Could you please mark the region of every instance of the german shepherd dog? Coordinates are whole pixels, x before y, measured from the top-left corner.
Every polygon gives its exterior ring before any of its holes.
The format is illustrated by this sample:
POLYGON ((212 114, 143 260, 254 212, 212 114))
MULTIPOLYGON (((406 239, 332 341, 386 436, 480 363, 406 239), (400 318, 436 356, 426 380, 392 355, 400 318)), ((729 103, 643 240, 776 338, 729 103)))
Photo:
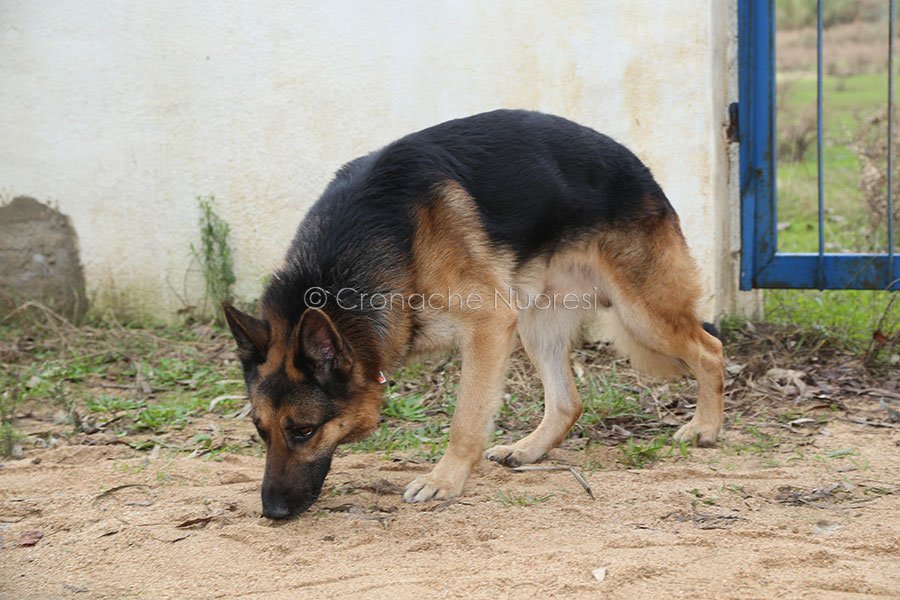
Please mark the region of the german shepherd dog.
POLYGON ((459 349, 462 361, 461 381, 447 449, 431 473, 408 483, 402 498, 411 503, 459 496, 473 467, 484 458, 512 467, 537 461, 563 440, 583 410, 570 365, 570 348, 585 318, 599 310, 605 314, 613 344, 641 370, 666 377, 689 373, 699 381, 699 396, 694 417, 677 431, 675 439, 714 445, 723 422, 723 351, 714 329, 698 319, 699 282, 676 213, 647 167, 629 150, 608 137, 560 117, 517 110, 499 110, 437 125, 406 137, 342 167, 300 224, 283 265, 273 276, 260 302, 261 319, 224 305, 226 319, 235 338, 252 407, 252 419, 268 450, 262 487, 263 515, 281 519, 307 510, 319 496, 337 445, 364 437, 379 425, 385 372, 419 356, 459 349), (545 416, 535 431, 517 442, 484 450, 501 399, 508 359, 519 339, 543 384, 545 416))

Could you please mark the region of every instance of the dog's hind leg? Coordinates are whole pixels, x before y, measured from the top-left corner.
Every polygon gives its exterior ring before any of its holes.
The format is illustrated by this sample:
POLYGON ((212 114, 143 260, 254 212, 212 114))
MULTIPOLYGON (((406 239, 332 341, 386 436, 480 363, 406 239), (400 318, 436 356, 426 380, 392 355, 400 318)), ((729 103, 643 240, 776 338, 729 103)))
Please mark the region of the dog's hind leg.
POLYGON ((675 440, 694 442, 701 446, 714 446, 722 427, 724 416, 724 384, 722 344, 719 340, 701 328, 691 330, 689 343, 685 344, 678 353, 698 382, 699 388, 697 405, 694 416, 673 435, 675 440))
POLYGON ((687 371, 697 379, 699 388, 696 412, 692 419, 675 433, 675 440, 696 441, 698 445, 707 446, 715 444, 723 423, 724 360, 722 343, 706 329, 695 311, 701 294, 695 266, 690 256, 676 219, 663 221, 651 230, 608 237, 602 245, 601 256, 602 270, 609 283, 612 303, 612 338, 618 350, 630 357, 635 367, 651 374, 670 376, 687 371))
POLYGON ((699 388, 696 410, 692 419, 675 433, 675 440, 695 442, 701 446, 711 446, 715 444, 723 423, 723 392, 724 382, 722 344, 718 339, 707 332, 693 315, 687 311, 680 315, 652 307, 620 303, 607 323, 615 323, 613 336, 616 346, 629 357, 636 368, 649 374, 667 377, 686 371, 696 378, 699 388))
POLYGON ((486 451, 485 458, 511 467, 538 461, 547 453, 562 442, 582 412, 582 402, 573 378, 569 356, 572 338, 576 335, 584 314, 580 310, 560 308, 549 310, 531 308, 520 315, 518 330, 521 341, 543 384, 545 406, 543 419, 535 431, 512 445, 498 445, 486 451))

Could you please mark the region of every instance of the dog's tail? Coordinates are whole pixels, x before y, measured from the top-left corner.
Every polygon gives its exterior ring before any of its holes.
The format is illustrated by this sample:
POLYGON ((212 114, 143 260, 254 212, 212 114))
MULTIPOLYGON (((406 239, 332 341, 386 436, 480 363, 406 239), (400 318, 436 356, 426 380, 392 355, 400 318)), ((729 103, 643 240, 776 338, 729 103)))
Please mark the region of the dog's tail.
POLYGON ((705 331, 711 335, 719 340, 720 342, 723 341, 721 335, 719 331, 714 324, 706 322, 701 322, 702 326, 705 331))
MULTIPOLYGON (((628 358, 635 369, 653 377, 664 379, 674 379, 679 378, 687 373, 686 365, 680 360, 665 355, 655 350, 646 344, 627 327, 616 310, 606 310, 603 316, 603 333, 612 343, 617 352, 623 356, 628 358)), ((712 323, 701 322, 703 329, 711 335, 721 340, 719 332, 712 323)))
POLYGON ((685 367, 681 362, 665 355, 651 348, 635 335, 622 320, 618 312, 615 309, 604 311, 602 324, 604 336, 611 342, 618 353, 629 359, 634 368, 650 376, 662 379, 675 379, 685 374, 685 367))

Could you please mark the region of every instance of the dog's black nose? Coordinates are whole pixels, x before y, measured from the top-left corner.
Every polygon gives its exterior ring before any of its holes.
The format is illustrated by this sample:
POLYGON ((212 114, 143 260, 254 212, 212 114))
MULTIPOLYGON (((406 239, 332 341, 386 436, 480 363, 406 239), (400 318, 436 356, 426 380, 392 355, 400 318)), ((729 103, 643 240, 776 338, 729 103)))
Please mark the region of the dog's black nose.
POLYGON ((291 516, 291 511, 286 503, 274 503, 270 504, 264 504, 263 509, 263 515, 268 518, 273 519, 285 519, 291 516))

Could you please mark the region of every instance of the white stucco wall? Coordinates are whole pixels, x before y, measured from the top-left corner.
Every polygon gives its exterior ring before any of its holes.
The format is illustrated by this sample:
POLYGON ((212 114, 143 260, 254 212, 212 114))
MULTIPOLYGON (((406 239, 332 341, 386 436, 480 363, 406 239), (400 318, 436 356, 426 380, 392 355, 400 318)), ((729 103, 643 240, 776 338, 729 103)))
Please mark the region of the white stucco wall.
POLYGON ((229 0, 110 2, 1 0, 0 11, 0 194, 5 201, 22 194, 53 203, 70 217, 78 234, 88 289, 96 304, 166 317, 199 294, 197 277, 185 276, 191 267, 190 244, 198 239, 196 195, 216 195, 222 217, 231 224, 240 298, 251 299, 260 292, 263 277, 280 262, 297 223, 339 165, 407 133, 446 120, 500 107, 529 108, 560 114, 615 137, 636 152, 651 168, 679 213, 693 252, 704 272, 707 317, 734 307, 734 183, 723 131, 727 102, 734 94, 734 0, 456 1, 261 2, 229 0))

